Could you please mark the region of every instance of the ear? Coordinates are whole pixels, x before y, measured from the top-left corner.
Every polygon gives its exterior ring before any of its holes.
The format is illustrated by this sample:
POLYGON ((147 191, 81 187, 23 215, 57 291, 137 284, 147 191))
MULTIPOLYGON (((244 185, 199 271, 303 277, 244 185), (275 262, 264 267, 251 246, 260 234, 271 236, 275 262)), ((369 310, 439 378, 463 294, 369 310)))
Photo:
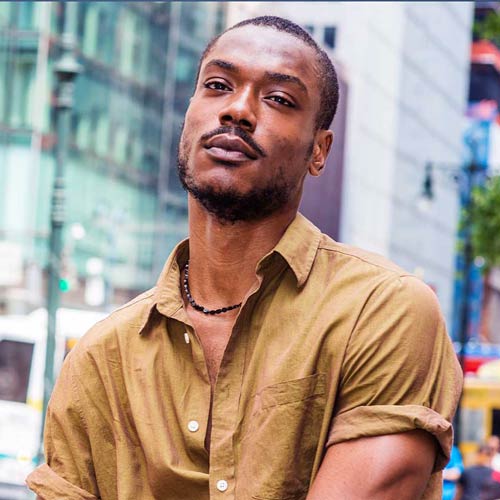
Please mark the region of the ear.
POLYGON ((326 162, 327 157, 331 148, 333 140, 333 132, 330 130, 318 130, 315 136, 312 155, 308 169, 310 174, 314 176, 318 176, 321 174, 326 162))

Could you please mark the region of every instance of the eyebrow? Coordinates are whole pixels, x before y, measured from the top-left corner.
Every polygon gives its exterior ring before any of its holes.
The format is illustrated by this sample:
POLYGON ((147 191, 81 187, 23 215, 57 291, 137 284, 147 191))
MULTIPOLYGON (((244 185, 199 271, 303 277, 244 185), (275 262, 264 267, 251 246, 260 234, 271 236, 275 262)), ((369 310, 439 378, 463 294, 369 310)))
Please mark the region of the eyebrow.
MULTIPOLYGON (((307 88, 300 78, 292 75, 276 72, 265 71, 265 77, 269 80, 275 82, 285 82, 292 83, 298 86, 303 91, 307 94, 307 88)), ((234 64, 228 61, 220 59, 213 59, 208 61, 205 68, 208 68, 213 66, 236 73, 240 72, 239 68, 234 64)))
POLYGON ((205 67, 208 68, 213 66, 217 67, 237 73, 239 72, 239 70, 236 65, 230 62, 224 60, 218 59, 213 59, 208 62, 207 63, 205 67))
POLYGON ((270 72, 266 71, 265 74, 266 78, 274 82, 286 82, 295 84, 301 88, 307 94, 307 88, 300 78, 292 75, 274 72, 270 72))

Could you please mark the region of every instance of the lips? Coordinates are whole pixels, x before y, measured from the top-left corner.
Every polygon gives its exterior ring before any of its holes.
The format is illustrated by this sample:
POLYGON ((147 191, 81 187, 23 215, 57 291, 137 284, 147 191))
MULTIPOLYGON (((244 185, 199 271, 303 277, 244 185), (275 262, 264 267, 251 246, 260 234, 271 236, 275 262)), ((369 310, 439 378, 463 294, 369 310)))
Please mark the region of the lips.
POLYGON ((222 161, 235 162, 239 162, 258 159, 255 151, 239 137, 225 134, 221 135, 218 135, 208 140, 204 147, 211 156, 222 161))

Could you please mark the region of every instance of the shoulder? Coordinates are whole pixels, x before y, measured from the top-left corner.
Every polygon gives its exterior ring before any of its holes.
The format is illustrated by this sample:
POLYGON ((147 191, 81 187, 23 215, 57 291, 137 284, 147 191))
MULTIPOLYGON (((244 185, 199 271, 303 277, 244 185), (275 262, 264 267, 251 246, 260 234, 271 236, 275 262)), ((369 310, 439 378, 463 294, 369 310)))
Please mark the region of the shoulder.
POLYGON ((372 303, 388 302, 406 304, 413 309, 431 311, 439 314, 439 305, 436 295, 432 289, 419 278, 405 270, 390 260, 378 254, 355 247, 337 242, 323 234, 319 245, 313 271, 315 278, 313 282, 321 275, 335 286, 335 290, 346 292, 350 295, 353 302, 362 303, 364 309, 372 303))
POLYGON ((369 270, 375 273, 405 275, 409 273, 388 259, 379 254, 356 247, 338 242, 326 235, 322 233, 318 249, 318 257, 326 259, 335 259, 337 265, 348 265, 354 268, 358 267, 364 271, 369 270))
MULTIPOLYGON (((343 307, 351 316, 353 325, 348 343, 351 349, 373 349, 382 352, 396 350, 400 353, 406 350, 410 357, 412 349, 416 352, 427 351, 449 340, 437 295, 425 282, 380 255, 336 242, 325 238, 323 247, 326 255, 319 256, 320 265, 329 276, 332 283, 332 295, 337 307, 343 307)), ((425 356, 433 354, 428 351, 425 356)))
POLYGON ((95 324, 77 343, 65 359, 52 396, 50 406, 52 410, 65 411, 73 407, 80 415, 83 420, 90 418, 95 408, 99 407, 99 418, 103 418, 103 413, 107 415, 111 403, 110 394, 115 394, 119 399, 123 397, 124 373, 132 365, 141 341, 141 326, 148 318, 154 304, 154 290, 149 290, 113 312, 107 317, 95 324))
POLYGON ((120 355, 120 346, 134 345, 134 338, 139 338, 142 329, 147 321, 155 303, 154 301, 155 287, 138 296, 129 302, 110 313, 107 317, 97 323, 83 336, 72 350, 71 354, 74 364, 85 358, 97 356, 100 357, 105 353, 107 361, 113 361, 113 357, 120 355))

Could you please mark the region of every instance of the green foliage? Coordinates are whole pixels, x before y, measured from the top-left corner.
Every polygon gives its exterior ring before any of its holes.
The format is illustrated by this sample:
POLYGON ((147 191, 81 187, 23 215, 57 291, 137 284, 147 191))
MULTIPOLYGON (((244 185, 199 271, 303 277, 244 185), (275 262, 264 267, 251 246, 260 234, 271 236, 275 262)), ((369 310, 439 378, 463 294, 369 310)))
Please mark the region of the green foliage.
POLYGON ((496 12, 489 12, 482 21, 475 21, 473 31, 474 29, 474 33, 478 38, 492 41, 495 45, 500 46, 500 15, 496 12))
POLYGON ((473 249, 475 256, 481 256, 485 259, 486 267, 489 268, 496 266, 500 266, 500 176, 489 178, 484 187, 474 189, 472 194, 473 198, 473 211, 471 215, 472 223, 472 239, 473 249))

